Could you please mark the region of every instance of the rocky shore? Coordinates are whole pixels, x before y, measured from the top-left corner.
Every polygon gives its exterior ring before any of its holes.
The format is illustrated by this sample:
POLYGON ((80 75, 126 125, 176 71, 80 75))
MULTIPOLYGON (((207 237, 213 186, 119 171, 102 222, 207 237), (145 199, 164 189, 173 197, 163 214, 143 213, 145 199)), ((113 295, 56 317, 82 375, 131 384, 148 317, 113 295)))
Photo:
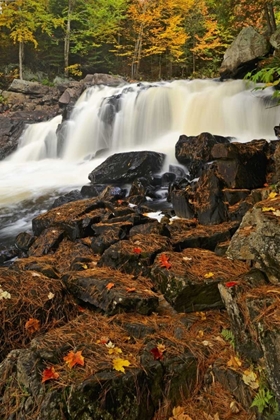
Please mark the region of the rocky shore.
MULTIPOLYGON (((48 211, 32 220, 32 233, 22 232, 16 238, 15 245, 0 255, 0 418, 4 420, 20 419, 41 420, 116 420, 125 418, 129 420, 254 420, 279 418, 280 387, 279 358, 280 333, 279 328, 279 241, 280 193, 279 189, 280 141, 253 140, 243 144, 209 133, 203 133, 194 137, 180 136, 176 145, 176 157, 181 166, 171 165, 168 171, 162 174, 165 155, 149 151, 114 154, 90 173, 88 184, 57 199, 48 211)), ((14 150, 23 124, 27 121, 42 121, 62 110, 65 119, 79 94, 89 85, 104 81, 103 76, 89 75, 85 80, 57 88, 44 87, 40 94, 37 84, 15 81, 10 90, 1 94, 9 99, 2 106, 0 137, 2 158, 14 150)))

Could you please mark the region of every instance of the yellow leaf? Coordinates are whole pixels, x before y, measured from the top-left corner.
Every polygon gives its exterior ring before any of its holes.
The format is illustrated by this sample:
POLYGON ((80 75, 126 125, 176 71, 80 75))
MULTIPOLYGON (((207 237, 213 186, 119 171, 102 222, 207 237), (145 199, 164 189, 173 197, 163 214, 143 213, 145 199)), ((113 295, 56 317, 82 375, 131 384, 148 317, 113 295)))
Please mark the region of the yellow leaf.
POLYGON ((257 377, 257 376, 252 370, 248 369, 244 371, 242 378, 243 382, 249 386, 250 388, 254 389, 258 389, 259 387, 259 383, 257 377))
POLYGON ((272 199, 276 197, 277 195, 277 193, 275 192, 271 192, 268 197, 272 199))
POLYGON ((207 272, 204 276, 204 278, 212 278, 214 275, 214 273, 210 272, 208 274, 207 272))
POLYGON ((86 271, 88 268, 89 267, 85 264, 81 266, 83 267, 81 268, 84 268, 86 271))
POLYGON ((111 354, 115 354, 117 355, 123 352, 122 351, 120 348, 116 347, 112 348, 109 348, 108 352, 111 356, 111 354))
POLYGON ((227 366, 229 367, 236 368, 240 367, 242 364, 241 360, 239 358, 235 356, 231 356, 229 361, 227 362, 227 366))
POLYGON ((274 215, 278 217, 280 216, 280 210, 277 210, 273 212, 274 215))
POLYGON ((262 212, 267 212, 274 211, 277 210, 273 207, 262 207, 262 212))
POLYGON ((113 364, 113 368, 118 371, 120 371, 124 373, 125 371, 124 367, 126 367, 130 366, 130 362, 127 360, 119 358, 114 358, 112 362, 113 364))

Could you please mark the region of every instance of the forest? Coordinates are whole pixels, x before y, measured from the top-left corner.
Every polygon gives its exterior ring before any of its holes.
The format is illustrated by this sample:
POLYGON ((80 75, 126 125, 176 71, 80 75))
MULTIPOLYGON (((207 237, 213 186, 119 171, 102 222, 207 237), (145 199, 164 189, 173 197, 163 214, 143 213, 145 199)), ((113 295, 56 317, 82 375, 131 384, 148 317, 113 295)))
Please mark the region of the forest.
POLYGON ((80 78, 89 73, 101 72, 125 76, 129 80, 154 80, 180 78, 216 77, 225 51, 239 31, 244 27, 250 25, 268 37, 274 32, 280 20, 280 1, 261 0, 88 0, 0 0, 0 88, 14 78, 23 78, 25 68, 43 75, 41 82, 48 83, 57 75, 67 77, 80 78))

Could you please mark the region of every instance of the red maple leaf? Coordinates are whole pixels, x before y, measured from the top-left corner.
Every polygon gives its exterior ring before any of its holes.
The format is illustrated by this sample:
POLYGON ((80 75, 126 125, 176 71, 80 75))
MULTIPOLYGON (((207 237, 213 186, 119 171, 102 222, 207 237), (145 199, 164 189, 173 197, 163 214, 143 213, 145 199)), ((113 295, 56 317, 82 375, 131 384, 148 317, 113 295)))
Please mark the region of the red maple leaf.
POLYGON ((163 358, 163 352, 162 352, 157 348, 159 347, 156 347, 152 349, 149 351, 153 354, 154 360, 162 360, 163 358))
POLYGON ((41 382, 43 383, 49 380, 54 379, 58 379, 59 377, 59 375, 55 370, 53 366, 46 368, 42 373, 42 378, 41 382))
POLYGON ((166 256, 165 254, 161 254, 160 257, 160 266, 166 268, 166 269, 170 269, 171 268, 171 264, 169 262, 170 257, 166 256))
POLYGON ((141 254, 142 250, 140 247, 135 247, 133 250, 134 253, 137 254, 141 254))
POLYGON ((238 283, 235 281, 228 281, 230 282, 226 282, 225 285, 228 289, 229 288, 236 286, 238 283))

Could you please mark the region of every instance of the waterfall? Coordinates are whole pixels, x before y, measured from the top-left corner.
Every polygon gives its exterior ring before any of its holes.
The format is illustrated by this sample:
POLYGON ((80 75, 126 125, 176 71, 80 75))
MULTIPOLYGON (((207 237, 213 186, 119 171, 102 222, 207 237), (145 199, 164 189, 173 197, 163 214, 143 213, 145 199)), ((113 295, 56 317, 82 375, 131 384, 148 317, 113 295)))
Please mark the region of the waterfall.
MULTIPOLYGON (((10 233, 19 221, 22 229, 23 218, 20 211, 32 202, 33 214, 47 207, 44 201, 61 193, 88 183, 88 175, 105 157, 94 158, 97 152, 106 150, 107 155, 120 151, 135 150, 151 150, 163 152, 168 156, 167 162, 176 163, 174 146, 181 134, 197 135, 203 132, 232 137, 238 141, 249 141, 256 138, 275 139, 273 127, 280 123, 279 108, 273 104, 271 89, 255 90, 247 82, 240 80, 223 82, 212 80, 179 80, 171 82, 143 83, 115 87, 95 86, 87 89, 78 100, 69 121, 65 125, 66 138, 60 146, 56 133, 57 128, 61 121, 61 116, 55 117, 52 121, 29 125, 23 133, 17 150, 5 160, 0 163, 0 218, 2 222, 2 236, 6 228, 10 233), (11 227, 10 219, 15 223, 11 227)), ((31 221, 27 217, 26 226, 31 221)))

